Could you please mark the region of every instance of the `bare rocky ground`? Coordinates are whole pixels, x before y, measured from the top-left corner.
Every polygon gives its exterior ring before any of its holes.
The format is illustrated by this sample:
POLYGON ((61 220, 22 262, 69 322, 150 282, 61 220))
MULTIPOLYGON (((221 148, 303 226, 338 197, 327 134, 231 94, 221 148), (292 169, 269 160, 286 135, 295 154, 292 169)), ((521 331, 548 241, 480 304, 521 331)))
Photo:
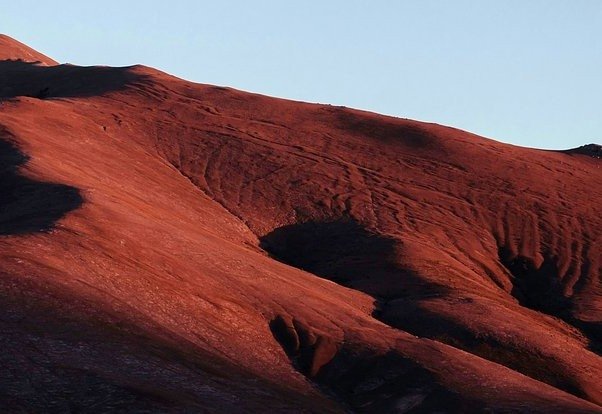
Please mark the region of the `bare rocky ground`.
POLYGON ((3 311, 0 317, 0 404, 6 412, 486 412, 602 412, 600 341, 601 302, 600 271, 602 172, 596 144, 571 151, 544 151, 507 145, 452 128, 332 106, 286 101, 225 88, 187 82, 144 66, 121 68, 64 66, 4 35, 0 40, 0 299, 3 311))

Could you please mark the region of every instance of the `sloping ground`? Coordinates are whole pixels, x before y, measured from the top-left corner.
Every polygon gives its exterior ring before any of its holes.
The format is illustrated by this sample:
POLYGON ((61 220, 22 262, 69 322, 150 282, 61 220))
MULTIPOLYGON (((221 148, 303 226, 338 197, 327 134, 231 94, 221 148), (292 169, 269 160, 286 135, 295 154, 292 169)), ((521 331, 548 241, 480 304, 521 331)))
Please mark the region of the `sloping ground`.
POLYGON ((52 59, 40 53, 26 45, 4 34, 0 34, 0 61, 11 60, 17 60, 27 62, 36 62, 43 66, 51 66, 59 64, 52 59))
POLYGON ((1 184, 7 196, 0 203, 0 257, 3 346, 0 403, 11 411, 236 412, 389 412, 510 412, 600 412, 602 367, 599 355, 601 310, 600 265, 602 190, 600 160, 587 152, 561 153, 508 146, 455 129, 331 106, 298 103, 184 81, 145 67, 119 68, 33 65, 30 51, 20 57, 11 52, 24 46, 2 37, 0 66, 1 184))

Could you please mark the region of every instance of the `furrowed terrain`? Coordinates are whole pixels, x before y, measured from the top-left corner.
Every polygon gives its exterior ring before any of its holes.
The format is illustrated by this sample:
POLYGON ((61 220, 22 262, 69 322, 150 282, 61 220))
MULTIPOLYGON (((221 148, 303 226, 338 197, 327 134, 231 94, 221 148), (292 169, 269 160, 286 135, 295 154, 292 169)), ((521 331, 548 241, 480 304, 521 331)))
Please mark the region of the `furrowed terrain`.
POLYGON ((601 148, 595 144, 568 151, 547 151, 510 146, 452 128, 339 107, 288 101, 215 86, 191 83, 141 65, 126 68, 64 66, 4 35, 0 39, 0 301, 3 311, 0 315, 0 405, 5 412, 408 412, 489 412, 602 413, 601 317, 602 175, 601 148))

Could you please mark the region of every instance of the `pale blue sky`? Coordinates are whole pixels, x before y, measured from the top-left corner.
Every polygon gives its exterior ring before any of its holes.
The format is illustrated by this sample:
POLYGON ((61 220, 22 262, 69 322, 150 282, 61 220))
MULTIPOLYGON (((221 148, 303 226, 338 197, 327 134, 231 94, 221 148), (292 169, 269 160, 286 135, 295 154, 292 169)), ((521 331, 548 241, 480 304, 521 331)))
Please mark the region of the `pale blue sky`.
POLYGON ((193 81, 223 85, 279 97, 348 106, 398 116, 446 124, 509 143, 544 148, 567 148, 602 140, 602 0, 520 0, 308 1, 127 1, 10 1, 0 1, 0 30, 60 61, 83 65, 102 64, 120 66, 142 63, 193 81))

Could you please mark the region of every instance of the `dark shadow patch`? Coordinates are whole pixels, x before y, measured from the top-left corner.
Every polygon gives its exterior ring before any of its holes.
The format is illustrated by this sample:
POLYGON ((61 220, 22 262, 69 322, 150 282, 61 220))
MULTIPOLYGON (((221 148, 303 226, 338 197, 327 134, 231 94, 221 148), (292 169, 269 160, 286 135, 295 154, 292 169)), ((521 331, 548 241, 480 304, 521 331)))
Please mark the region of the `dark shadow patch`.
POLYGON ((5 60, 0 62, 0 98, 10 98, 25 96, 40 99, 97 96, 109 92, 123 89, 129 84, 143 80, 144 76, 134 73, 130 67, 123 67, 119 68, 98 66, 88 67, 83 67, 72 65, 43 66, 33 63, 16 60, 5 60))
POLYGON ((602 330, 599 323, 588 323, 574 318, 571 311, 572 305, 570 298, 564 295, 557 262, 554 258, 546 257, 538 268, 531 259, 518 255, 513 254, 509 249, 501 247, 498 252, 500 261, 512 275, 513 287, 511 293, 519 302, 523 306, 549 315, 562 320, 580 330, 589 340, 589 349, 600 354, 602 347, 602 330))
MULTIPOLYGON (((564 375, 565 367, 551 359, 544 359, 536 353, 529 352, 519 345, 512 343, 503 343, 494 337, 482 332, 475 331, 422 307, 414 301, 401 298, 386 303, 382 310, 382 319, 391 326, 399 328, 418 336, 435 340, 466 351, 505 366, 582 398, 587 398, 580 385, 571 378, 564 375)), ((470 301, 470 298, 463 298, 458 301, 470 301)))
POLYGON ((401 268, 396 261, 396 254, 399 248, 398 241, 371 232, 349 217, 329 222, 308 222, 280 227, 260 238, 260 246, 274 258, 282 262, 351 288, 364 292, 382 301, 402 296, 420 297, 443 294, 447 291, 444 287, 425 282, 409 269, 401 268))
POLYGON ((562 152, 569 154, 577 154, 586 155, 598 159, 602 159, 602 145, 591 143, 592 144, 587 144, 579 147, 563 151, 562 152))
POLYGON ((415 362, 395 352, 389 352, 385 354, 376 354, 372 352, 343 349, 317 376, 316 380, 329 385, 330 390, 345 400, 356 412, 369 413, 429 413, 442 412, 453 413, 482 412, 484 407, 482 402, 477 402, 449 391, 439 384, 437 378, 430 372, 415 362))
POLYGON ((342 284, 349 284, 363 277, 370 277, 365 273, 373 273, 377 257, 382 266, 388 263, 394 249, 394 241, 370 233, 353 220, 339 220, 330 222, 310 222, 286 226, 278 228, 261 238, 261 247, 280 261, 342 284))
POLYGON ((514 277, 513 282, 513 287, 511 293, 519 302, 522 306, 558 317, 564 314, 570 307, 570 300, 563 295, 558 268, 555 261, 547 257, 540 267, 536 267, 531 259, 518 255, 513 255, 508 249, 499 248, 499 258, 501 262, 514 277))
POLYGON ((0 235, 15 235, 36 232, 41 232, 50 230, 56 222, 69 212, 81 206, 83 199, 78 189, 67 185, 36 181, 19 174, 18 168, 27 162, 28 158, 9 142, 0 139, 0 235))
POLYGON ((389 143, 399 143, 414 148, 418 148, 429 147, 434 141, 432 135, 419 126, 417 122, 381 116, 371 116, 371 114, 345 108, 328 108, 336 113, 337 127, 354 135, 359 135, 389 143))

